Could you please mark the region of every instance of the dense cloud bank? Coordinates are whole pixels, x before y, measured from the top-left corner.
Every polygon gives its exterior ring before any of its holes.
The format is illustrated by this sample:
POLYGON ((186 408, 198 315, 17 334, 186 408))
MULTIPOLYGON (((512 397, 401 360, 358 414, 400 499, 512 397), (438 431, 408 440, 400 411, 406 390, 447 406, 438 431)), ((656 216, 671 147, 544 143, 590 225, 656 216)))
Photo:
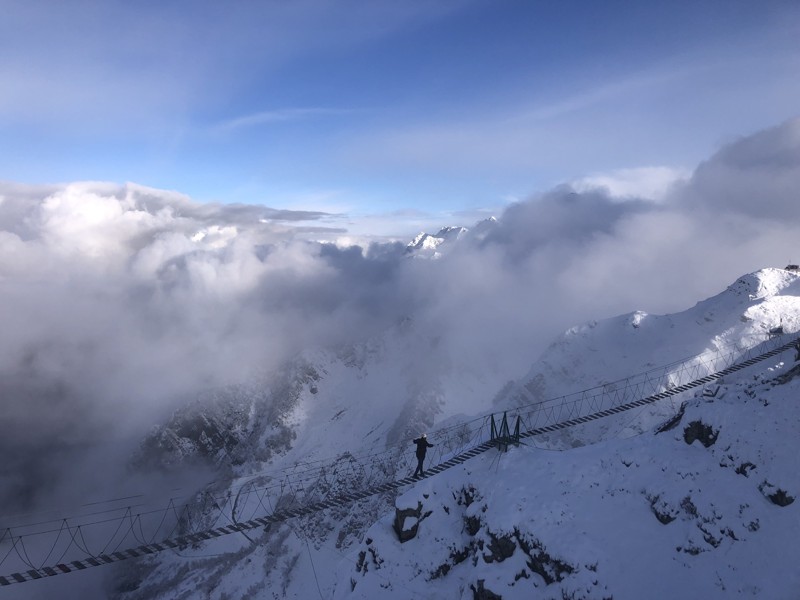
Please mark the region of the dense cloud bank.
POLYGON ((45 186, 0 183, 0 426, 4 432, 0 449, 11 465, 10 476, 0 482, 0 496, 23 493, 27 481, 50 478, 40 452, 139 435, 199 388, 233 382, 273 367, 303 348, 351 341, 382 330, 408 316, 444 341, 441 350, 466 368, 493 369, 499 380, 522 373, 554 335, 577 322, 638 309, 653 312, 676 311, 722 289, 742 273, 799 259, 800 119, 727 145, 656 202, 646 198, 615 198, 605 188, 575 190, 567 185, 509 207, 494 226, 463 237, 441 260, 410 260, 402 243, 376 243, 362 247, 344 247, 312 241, 337 233, 313 225, 321 213, 275 210, 259 206, 198 204, 178 194, 136 186, 91 183, 45 186))

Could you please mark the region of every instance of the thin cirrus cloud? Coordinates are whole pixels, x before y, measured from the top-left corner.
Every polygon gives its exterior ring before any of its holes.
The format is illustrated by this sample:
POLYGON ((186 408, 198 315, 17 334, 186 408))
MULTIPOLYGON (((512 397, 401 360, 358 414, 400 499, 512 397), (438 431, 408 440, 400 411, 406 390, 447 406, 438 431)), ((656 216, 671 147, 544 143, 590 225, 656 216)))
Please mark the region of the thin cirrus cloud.
MULTIPOLYGON (((0 96, 0 113, 33 122, 57 123, 67 115, 91 123, 98 113, 118 118, 117 126, 123 125, 132 112, 156 119, 179 115, 185 119, 200 109, 224 105, 254 81, 271 82, 278 70, 319 51, 355 47, 417 23, 433 21, 456 9, 458 3, 446 3, 432 8, 425 3, 349 2, 335 7, 317 0, 288 3, 266 2, 255 5, 221 5, 209 2, 132 5, 123 2, 33 3, 12 0, 4 4, 4 17, 0 23, 0 69, 4 83, 0 96)), ((272 118, 265 113, 251 118, 262 121, 272 118)), ((276 118, 288 118, 284 111, 276 118)), ((114 129, 110 121, 103 126, 114 129)))
POLYGON ((353 114, 356 110, 318 107, 309 107, 305 108, 288 108, 262 111, 237 117, 219 122, 210 129, 217 133, 229 133, 239 130, 279 123, 328 117, 347 116, 353 114))
POLYGON ((365 164, 385 173, 424 170, 441 173, 480 173, 489 178, 503 172, 513 183, 523 171, 531 181, 541 179, 552 184, 592 172, 662 165, 683 170, 742 130, 762 128, 794 114, 800 88, 794 75, 800 55, 786 30, 779 35, 753 34, 732 48, 725 44, 703 50, 693 49, 639 69, 621 69, 599 78, 557 79, 547 86, 521 84, 511 90, 494 90, 491 102, 476 97, 476 109, 464 115, 419 115, 399 127, 389 122, 369 132, 358 132, 342 150, 350 164, 365 164))

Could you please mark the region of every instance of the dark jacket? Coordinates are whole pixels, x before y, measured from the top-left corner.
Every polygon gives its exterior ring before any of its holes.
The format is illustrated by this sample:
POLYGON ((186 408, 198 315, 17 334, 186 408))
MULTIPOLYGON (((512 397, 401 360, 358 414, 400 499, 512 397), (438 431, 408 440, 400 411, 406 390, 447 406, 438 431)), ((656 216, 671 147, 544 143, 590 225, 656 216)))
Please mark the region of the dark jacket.
POLYGON ((421 437, 413 440, 413 442, 417 445, 416 456, 420 459, 425 457, 426 453, 428 447, 433 447, 434 445, 429 443, 426 438, 421 437))

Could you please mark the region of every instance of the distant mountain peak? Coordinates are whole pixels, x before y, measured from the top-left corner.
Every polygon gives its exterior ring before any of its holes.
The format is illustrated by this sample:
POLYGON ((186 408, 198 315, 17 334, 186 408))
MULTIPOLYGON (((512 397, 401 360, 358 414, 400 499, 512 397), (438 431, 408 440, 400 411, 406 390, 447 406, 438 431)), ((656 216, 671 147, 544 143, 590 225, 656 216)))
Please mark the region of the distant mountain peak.
POLYGON ((438 259, 450 252, 454 246, 463 240, 468 239, 473 242, 481 242, 498 227, 498 221, 493 215, 478 222, 471 228, 459 226, 447 226, 440 228, 436 234, 421 232, 406 245, 405 255, 416 258, 438 259))
POLYGON ((406 247, 406 254, 422 258, 440 258, 446 252, 460 239, 470 231, 466 228, 457 226, 447 226, 442 228, 435 234, 430 234, 423 231, 415 237, 406 247))

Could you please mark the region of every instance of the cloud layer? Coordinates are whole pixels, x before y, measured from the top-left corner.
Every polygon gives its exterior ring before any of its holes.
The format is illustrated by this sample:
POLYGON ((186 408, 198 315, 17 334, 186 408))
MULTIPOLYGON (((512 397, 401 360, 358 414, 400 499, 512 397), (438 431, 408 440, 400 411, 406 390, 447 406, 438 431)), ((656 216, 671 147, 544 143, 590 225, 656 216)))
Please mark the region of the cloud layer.
POLYGON ((0 448, 11 467, 10 476, 0 482, 0 496, 29 492, 53 474, 42 468, 41 451, 137 436, 170 413, 178 401, 200 388, 233 382, 276 365, 302 348, 347 342, 383 330, 407 315, 442 340, 441 352, 465 368, 482 370, 499 380, 521 374, 555 335, 575 323, 638 309, 653 312, 677 311, 724 288, 742 273, 799 259, 800 219, 793 194, 800 186, 800 120, 794 120, 725 146, 657 200, 610 195, 607 177, 595 189, 584 180, 578 190, 566 185, 509 207, 490 231, 464 237, 441 261, 409 260, 401 242, 345 247, 311 241, 338 235, 318 225, 324 213, 274 210, 259 206, 198 204, 181 195, 128 184, 79 183, 55 186, 0 185, 0 426, 4 432, 0 448))

